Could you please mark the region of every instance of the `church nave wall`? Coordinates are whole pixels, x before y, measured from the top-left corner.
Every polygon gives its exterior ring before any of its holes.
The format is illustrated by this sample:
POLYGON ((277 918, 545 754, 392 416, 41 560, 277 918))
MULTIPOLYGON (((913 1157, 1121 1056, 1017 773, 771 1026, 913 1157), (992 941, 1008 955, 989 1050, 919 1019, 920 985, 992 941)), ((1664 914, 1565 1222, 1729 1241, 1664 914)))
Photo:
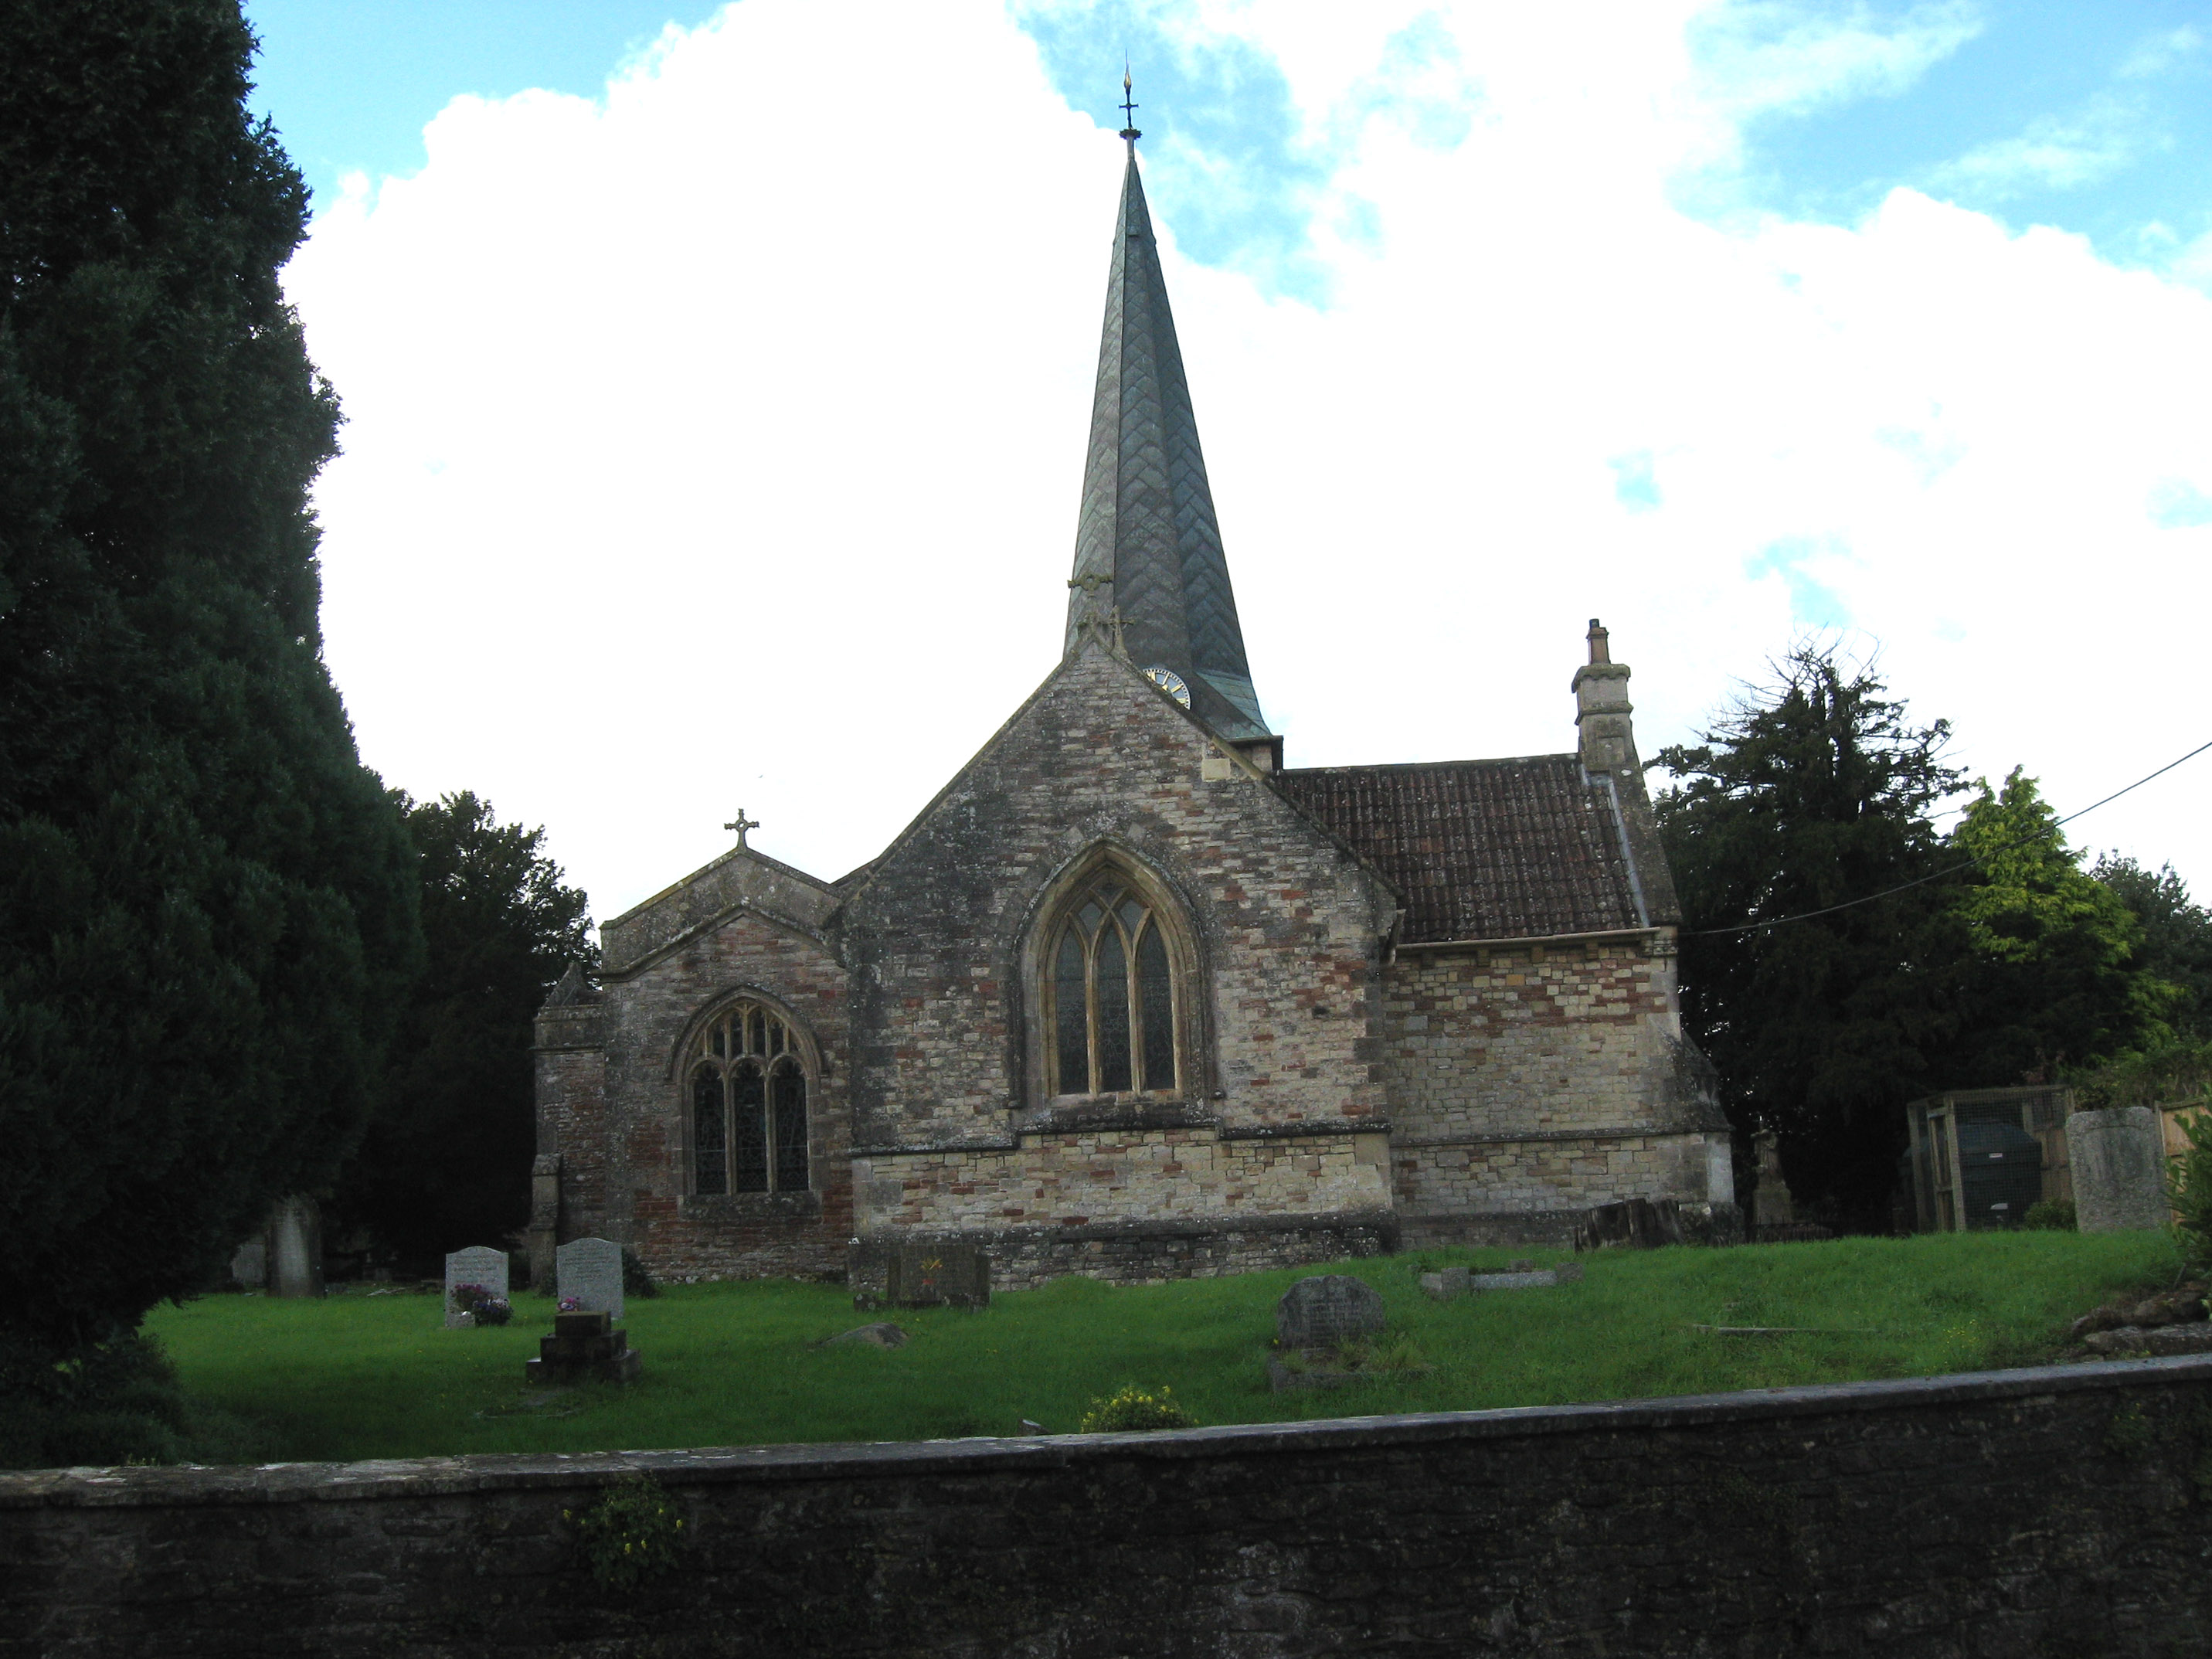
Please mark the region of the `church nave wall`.
POLYGON ((1404 952, 1384 970, 1385 1068, 1393 1125, 1401 1138, 1617 1132, 1686 1127, 1673 1094, 1671 958, 1649 953, 1643 940, 1626 939, 1461 952, 1404 952))

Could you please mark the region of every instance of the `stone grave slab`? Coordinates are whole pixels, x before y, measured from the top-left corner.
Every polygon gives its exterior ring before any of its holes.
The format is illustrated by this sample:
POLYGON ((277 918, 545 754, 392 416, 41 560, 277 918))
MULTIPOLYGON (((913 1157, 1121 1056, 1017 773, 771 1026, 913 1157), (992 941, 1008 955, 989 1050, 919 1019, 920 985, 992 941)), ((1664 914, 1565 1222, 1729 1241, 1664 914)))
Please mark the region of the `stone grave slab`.
POLYGON ((888 1252, 884 1302, 890 1306, 908 1308, 936 1306, 983 1307, 989 1304, 989 1257, 981 1249, 972 1246, 895 1244, 888 1252))
POLYGON ((578 1304, 572 1311, 605 1313, 617 1320, 624 1315, 623 1278, 621 1246, 603 1237, 583 1237, 560 1246, 555 1254, 557 1296, 563 1304, 572 1299, 578 1304))
POLYGON ((509 1296, 509 1261, 505 1250, 480 1245, 450 1253, 445 1256, 445 1324, 447 1328, 459 1328, 465 1321, 473 1322, 467 1314, 455 1305, 454 1293, 460 1285, 479 1285, 502 1299, 509 1296))
POLYGON ((1276 1314, 1278 1340, 1285 1349, 1334 1348, 1346 1341, 1381 1331, 1386 1322, 1386 1307, 1380 1294, 1362 1279, 1348 1275, 1322 1275, 1298 1280, 1279 1298, 1276 1314))

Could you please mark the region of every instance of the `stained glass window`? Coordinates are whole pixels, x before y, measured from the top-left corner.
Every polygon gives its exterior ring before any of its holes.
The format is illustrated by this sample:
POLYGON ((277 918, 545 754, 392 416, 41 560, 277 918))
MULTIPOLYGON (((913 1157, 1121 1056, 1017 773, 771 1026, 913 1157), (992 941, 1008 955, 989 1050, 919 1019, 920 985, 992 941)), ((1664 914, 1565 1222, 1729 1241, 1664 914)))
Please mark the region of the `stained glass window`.
POLYGON ((726 1119, 721 1070, 713 1066, 702 1066, 694 1077, 694 1150, 696 1166, 696 1191, 703 1195, 720 1195, 727 1191, 726 1119))

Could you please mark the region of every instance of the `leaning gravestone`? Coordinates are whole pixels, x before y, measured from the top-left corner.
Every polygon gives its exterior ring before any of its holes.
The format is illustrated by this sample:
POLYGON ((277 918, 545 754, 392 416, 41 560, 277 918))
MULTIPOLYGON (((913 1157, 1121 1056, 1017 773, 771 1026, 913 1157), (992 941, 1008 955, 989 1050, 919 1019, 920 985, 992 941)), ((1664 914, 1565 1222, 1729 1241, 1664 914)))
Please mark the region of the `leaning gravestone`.
POLYGON ((574 1311, 607 1313, 618 1321, 624 1314, 622 1247, 605 1238, 585 1237, 558 1247, 556 1255, 556 1293, 562 1303, 575 1302, 574 1311))
POLYGON ((2163 1184, 2164 1150, 2157 1112, 2140 1106, 2075 1112, 2066 1120, 2066 1135, 2080 1231, 2163 1229, 2172 1219, 2163 1184))
POLYGON ((1387 1321, 1382 1296, 1363 1280, 1348 1275, 1323 1275, 1298 1280, 1279 1299, 1276 1313, 1279 1343, 1286 1349, 1334 1348, 1346 1341, 1380 1331, 1387 1321))
POLYGON ((477 1285, 503 1299, 509 1295, 509 1261, 506 1251, 489 1247, 470 1247, 445 1256, 445 1323, 447 1328, 458 1328, 467 1316, 455 1303, 454 1293, 460 1285, 477 1285))

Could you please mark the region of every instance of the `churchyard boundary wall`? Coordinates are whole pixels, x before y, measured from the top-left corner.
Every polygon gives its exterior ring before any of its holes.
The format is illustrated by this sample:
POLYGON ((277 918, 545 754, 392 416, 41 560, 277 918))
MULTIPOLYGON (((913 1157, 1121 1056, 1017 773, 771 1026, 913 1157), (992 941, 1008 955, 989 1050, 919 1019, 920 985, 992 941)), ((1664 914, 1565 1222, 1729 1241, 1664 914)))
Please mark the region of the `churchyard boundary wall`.
POLYGON ((0 1474, 0 1656, 528 1655, 538 1659, 630 1655, 1050 1656, 1589 1655, 1788 1659, 1788 1656, 2196 1655, 2212 1650, 2212 1358, 2194 1356, 1663 1401, 1214 1428, 1172 1433, 213 1468, 85 1469, 0 1474), (601 1590, 579 1564, 564 1515, 638 1474, 659 1482, 687 1519, 684 1567, 629 1595, 601 1590))

